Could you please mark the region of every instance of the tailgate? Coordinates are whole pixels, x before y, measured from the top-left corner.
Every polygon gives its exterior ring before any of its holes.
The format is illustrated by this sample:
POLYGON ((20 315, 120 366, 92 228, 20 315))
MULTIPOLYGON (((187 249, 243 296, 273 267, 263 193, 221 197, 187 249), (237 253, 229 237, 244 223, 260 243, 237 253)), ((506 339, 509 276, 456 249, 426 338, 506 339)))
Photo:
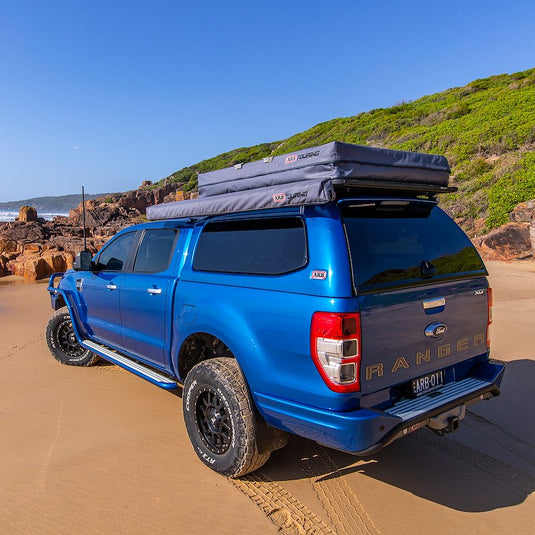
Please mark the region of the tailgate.
POLYGON ((416 288, 392 290, 387 292, 368 294, 359 297, 362 336, 361 391, 365 394, 400 384, 487 352, 487 323, 488 319, 487 280, 483 277, 416 288))
MULTIPOLYGON (((367 199, 343 200, 340 204, 351 263, 354 287, 358 299, 361 316, 361 390, 365 394, 400 384, 487 352, 487 272, 477 252, 463 231, 432 201, 416 199, 367 199)), ((431 381, 435 387, 445 380, 445 374, 437 373, 419 380, 420 388, 414 384, 414 396, 427 390, 431 381)), ((452 380, 451 372, 447 380, 452 380)))

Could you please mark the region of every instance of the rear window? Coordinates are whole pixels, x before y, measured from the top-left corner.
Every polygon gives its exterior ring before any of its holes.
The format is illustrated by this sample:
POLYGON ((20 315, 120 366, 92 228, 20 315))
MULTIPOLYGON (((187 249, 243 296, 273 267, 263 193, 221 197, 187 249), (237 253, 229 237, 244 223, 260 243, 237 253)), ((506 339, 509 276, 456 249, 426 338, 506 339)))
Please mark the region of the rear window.
POLYGON ((282 218, 218 221, 208 223, 203 230, 198 243, 193 264, 195 270, 264 275, 276 275, 291 272, 307 264, 307 248, 304 222, 299 218, 282 218))
POLYGON ((434 282, 443 278, 476 274, 486 274, 486 270, 477 252, 463 231, 442 210, 432 203, 413 201, 379 201, 362 203, 343 203, 341 210, 350 253, 355 287, 361 291, 372 290, 404 284, 420 284, 425 281, 434 282))

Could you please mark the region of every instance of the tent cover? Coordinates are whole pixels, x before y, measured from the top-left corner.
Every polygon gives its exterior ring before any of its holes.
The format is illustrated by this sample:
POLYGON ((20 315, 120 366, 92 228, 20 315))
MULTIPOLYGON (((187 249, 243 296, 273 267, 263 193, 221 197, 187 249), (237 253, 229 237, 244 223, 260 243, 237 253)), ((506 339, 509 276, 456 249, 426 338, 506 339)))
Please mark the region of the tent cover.
POLYGON ((346 188, 391 190, 404 191, 421 194, 453 191, 448 185, 450 167, 444 156, 377 148, 336 142, 323 145, 211 172, 203 173, 198 175, 199 199, 160 204, 147 208, 147 216, 149 220, 207 216, 273 208, 284 206, 296 206, 328 203, 336 198, 336 192, 346 188))

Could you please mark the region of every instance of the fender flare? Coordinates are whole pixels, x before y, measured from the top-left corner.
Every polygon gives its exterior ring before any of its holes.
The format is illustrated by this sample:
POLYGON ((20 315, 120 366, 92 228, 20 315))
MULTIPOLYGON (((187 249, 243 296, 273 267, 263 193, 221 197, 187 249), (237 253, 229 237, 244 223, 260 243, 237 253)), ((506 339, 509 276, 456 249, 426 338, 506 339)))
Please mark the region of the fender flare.
POLYGON ((61 295, 68 309, 72 322, 74 331, 77 339, 79 343, 82 343, 85 338, 83 331, 81 328, 81 322, 80 318, 78 314, 77 308, 72 302, 68 292, 61 288, 53 286, 54 279, 60 276, 63 276, 63 273, 55 273, 50 277, 50 281, 49 285, 47 289, 52 297, 53 294, 57 295, 57 294, 61 295))

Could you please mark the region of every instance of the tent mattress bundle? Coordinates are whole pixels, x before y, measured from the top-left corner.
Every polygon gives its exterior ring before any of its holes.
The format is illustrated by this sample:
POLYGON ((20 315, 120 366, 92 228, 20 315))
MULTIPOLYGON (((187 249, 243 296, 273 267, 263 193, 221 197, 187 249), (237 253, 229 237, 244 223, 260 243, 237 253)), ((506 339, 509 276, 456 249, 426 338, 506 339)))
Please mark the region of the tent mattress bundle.
POLYGON ((336 191, 349 188, 409 191, 413 194, 432 194, 455 191, 447 186, 451 167, 443 156, 370 147, 336 142, 327 144, 228 168, 200 174, 198 178, 199 199, 160 204, 147 208, 148 220, 200 217, 289 206, 297 206, 327 203, 336 199, 336 191))

